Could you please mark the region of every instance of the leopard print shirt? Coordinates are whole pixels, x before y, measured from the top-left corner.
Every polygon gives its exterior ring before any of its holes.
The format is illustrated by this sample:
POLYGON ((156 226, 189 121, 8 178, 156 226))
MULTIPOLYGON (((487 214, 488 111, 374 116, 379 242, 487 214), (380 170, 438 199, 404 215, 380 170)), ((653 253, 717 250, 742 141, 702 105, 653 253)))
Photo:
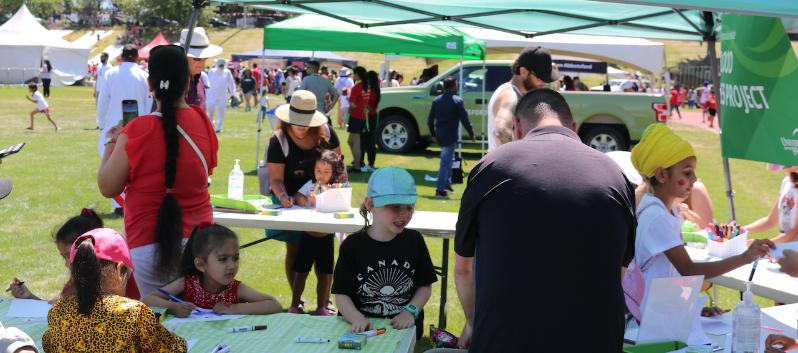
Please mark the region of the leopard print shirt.
POLYGON ((160 324, 151 310, 144 303, 124 297, 109 295, 101 297, 93 308, 90 316, 84 316, 78 312, 77 297, 73 295, 65 298, 56 303, 48 314, 48 328, 42 338, 42 345, 46 353, 94 352, 99 353, 162 353, 187 352, 187 344, 184 339, 173 335, 160 324))

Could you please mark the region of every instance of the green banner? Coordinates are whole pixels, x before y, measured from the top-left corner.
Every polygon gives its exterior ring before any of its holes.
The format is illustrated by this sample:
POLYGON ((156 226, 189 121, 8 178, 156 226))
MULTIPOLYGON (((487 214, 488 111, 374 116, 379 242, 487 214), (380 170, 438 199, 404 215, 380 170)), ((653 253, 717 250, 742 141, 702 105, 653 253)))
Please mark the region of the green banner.
POLYGON ((718 102, 720 106, 722 153, 724 157, 767 162, 785 165, 798 165, 798 96, 796 92, 798 85, 798 62, 781 20, 777 18, 730 14, 722 16, 720 72, 721 76, 720 98, 718 102))

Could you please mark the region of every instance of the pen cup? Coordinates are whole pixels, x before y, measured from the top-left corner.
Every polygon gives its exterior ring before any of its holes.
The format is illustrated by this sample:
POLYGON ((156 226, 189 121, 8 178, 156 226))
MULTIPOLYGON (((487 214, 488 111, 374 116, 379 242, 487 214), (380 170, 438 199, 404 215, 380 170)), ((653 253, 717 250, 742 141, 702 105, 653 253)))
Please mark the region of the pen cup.
POLYGON ((741 254, 745 252, 747 248, 747 232, 745 232, 731 239, 721 242, 710 240, 707 243, 708 254, 711 256, 723 259, 741 254))

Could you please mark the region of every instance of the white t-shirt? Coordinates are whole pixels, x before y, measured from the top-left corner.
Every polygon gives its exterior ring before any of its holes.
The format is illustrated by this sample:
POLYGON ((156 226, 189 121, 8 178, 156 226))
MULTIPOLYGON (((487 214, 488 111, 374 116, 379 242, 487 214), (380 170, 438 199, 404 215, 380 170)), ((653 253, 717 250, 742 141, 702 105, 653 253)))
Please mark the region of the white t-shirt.
POLYGON ((348 93, 354 86, 353 80, 349 77, 340 77, 335 81, 334 87, 338 91, 341 107, 345 109, 349 107, 348 97, 348 93))
POLYGON ((700 98, 700 102, 701 104, 705 104, 708 100, 710 96, 711 90, 711 86, 708 85, 703 87, 700 98))
MULTIPOLYGON (((495 118, 493 106, 498 96, 504 92, 504 90, 510 89, 515 90, 511 82, 506 82, 498 87, 491 97, 488 106, 487 111, 488 117, 487 128, 488 150, 489 152, 499 146, 496 143, 494 134, 495 124, 495 118)), ((516 94, 520 96, 517 90, 516 94)))
POLYGON ((37 103, 37 110, 43 110, 49 107, 45 99, 42 94, 38 91, 37 91, 33 93, 32 97, 37 103))
POLYGON ((300 83, 300 82, 296 77, 292 76, 290 78, 289 76, 286 82, 286 96, 292 96, 295 90, 299 87, 300 83))
MULTIPOLYGON (((314 188, 316 184, 313 180, 310 180, 299 189, 298 192, 306 197, 309 197, 313 191, 314 188)), ((318 191, 317 189, 316 195, 320 194, 324 191, 320 187, 318 191)))
POLYGON ((641 200, 637 210, 638 221, 635 244, 635 255, 634 260, 637 266, 641 269, 647 289, 653 279, 675 277, 681 276, 665 255, 665 251, 684 244, 681 235, 681 220, 676 209, 669 211, 660 199, 650 194, 645 194, 641 200))
POLYGON ((789 176, 783 179, 780 190, 779 203, 778 207, 779 223, 780 232, 784 233, 794 228, 798 219, 798 207, 796 207, 796 202, 798 202, 798 191, 796 189, 789 176))

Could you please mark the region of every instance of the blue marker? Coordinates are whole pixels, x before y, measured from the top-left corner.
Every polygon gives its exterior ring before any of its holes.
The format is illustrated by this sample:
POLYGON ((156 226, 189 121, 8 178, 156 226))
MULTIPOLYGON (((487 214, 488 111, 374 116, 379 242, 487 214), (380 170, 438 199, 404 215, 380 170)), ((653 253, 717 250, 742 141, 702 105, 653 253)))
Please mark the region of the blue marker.
POLYGON ((157 289, 159 292, 165 295, 170 299, 176 302, 180 303, 184 303, 186 302, 168 292, 164 290, 159 288, 160 289, 157 289))
MULTIPOLYGON (((170 299, 174 301, 182 304, 186 302, 168 292, 160 288, 156 290, 165 295, 170 299)), ((191 312, 194 313, 199 313, 199 310, 195 309, 191 312)))

